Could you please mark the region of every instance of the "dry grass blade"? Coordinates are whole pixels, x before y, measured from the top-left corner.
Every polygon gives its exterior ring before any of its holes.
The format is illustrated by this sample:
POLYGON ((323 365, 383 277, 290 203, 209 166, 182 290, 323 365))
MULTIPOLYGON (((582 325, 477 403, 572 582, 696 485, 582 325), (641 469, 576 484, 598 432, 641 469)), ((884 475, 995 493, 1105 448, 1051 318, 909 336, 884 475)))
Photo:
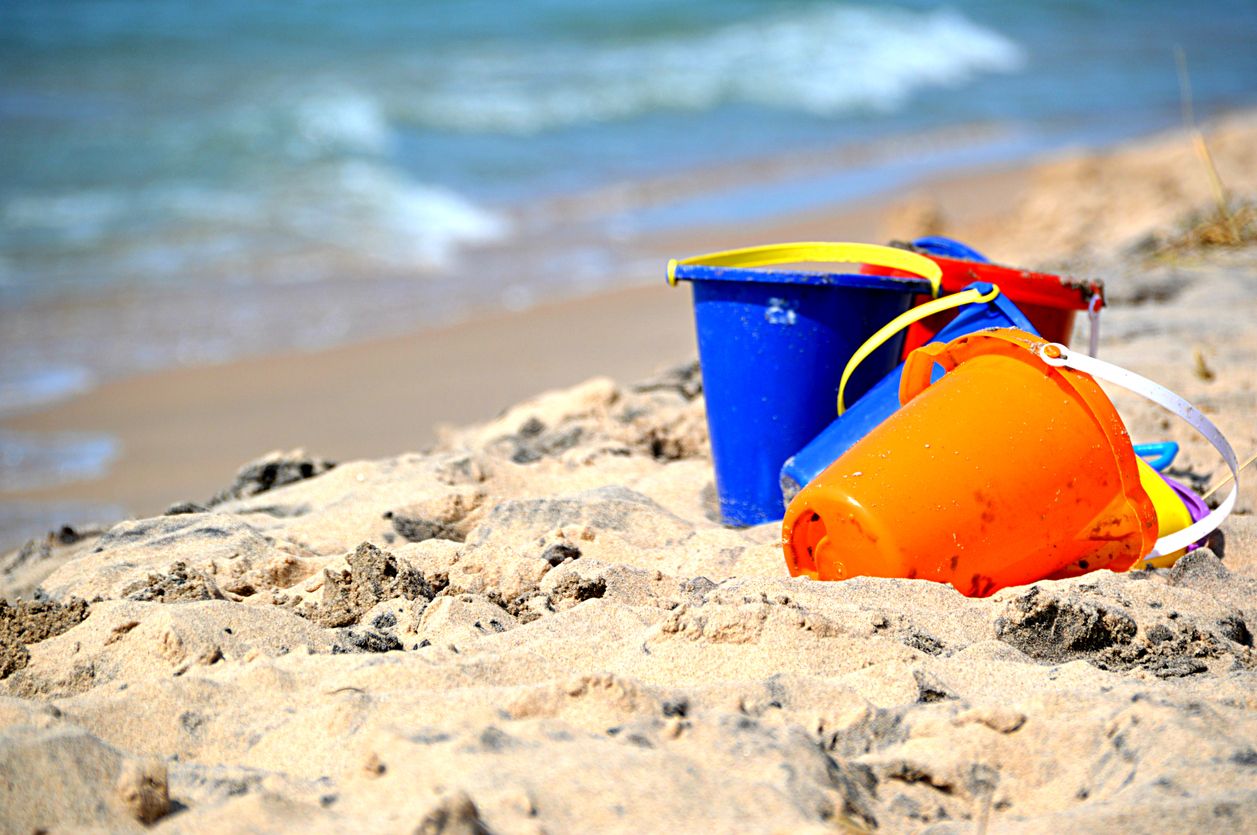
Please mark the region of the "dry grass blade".
MULTIPOLYGON (((1202 500, 1206 500, 1220 489, 1234 480, 1236 476, 1233 474, 1228 474, 1225 478, 1210 488, 1202 496, 1202 500)), ((1238 467, 1237 472, 1241 472, 1257 460, 1257 454, 1256 452, 1238 467)))

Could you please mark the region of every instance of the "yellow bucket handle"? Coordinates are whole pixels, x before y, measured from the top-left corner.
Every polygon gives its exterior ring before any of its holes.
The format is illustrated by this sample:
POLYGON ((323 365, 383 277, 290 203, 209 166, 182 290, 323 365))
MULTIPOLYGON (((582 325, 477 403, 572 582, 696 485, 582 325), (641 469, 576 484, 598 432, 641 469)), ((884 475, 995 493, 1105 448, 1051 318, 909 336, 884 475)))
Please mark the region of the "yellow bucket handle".
POLYGON ((860 263, 904 271, 926 279, 932 284, 934 298, 938 296, 941 288, 942 269, 936 262, 915 252, 886 246, 857 243, 813 242, 796 242, 751 247, 718 252, 667 262, 667 276, 669 284, 675 286, 676 282, 675 272, 678 265, 693 265, 746 268, 794 263, 860 263))
POLYGON ((842 415, 846 409, 844 399, 846 385, 860 363, 892 337, 912 324, 937 313, 971 303, 986 303, 995 299, 1001 292, 996 285, 988 294, 982 294, 978 289, 970 289, 951 295, 935 299, 910 309, 889 322, 880 329, 858 348, 849 361, 841 377, 837 400, 838 415, 842 415))

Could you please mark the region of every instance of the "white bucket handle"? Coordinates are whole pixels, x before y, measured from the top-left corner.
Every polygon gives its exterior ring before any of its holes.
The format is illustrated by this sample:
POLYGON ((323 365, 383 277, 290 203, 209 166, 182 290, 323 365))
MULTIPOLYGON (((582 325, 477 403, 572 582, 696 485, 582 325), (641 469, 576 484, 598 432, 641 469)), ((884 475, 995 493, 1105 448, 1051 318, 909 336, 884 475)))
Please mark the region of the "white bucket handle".
POLYGON ((1200 520, 1182 530, 1158 539, 1153 549, 1145 558, 1149 559, 1173 553, 1205 538, 1222 524, 1235 506, 1238 497, 1240 468, 1237 457, 1231 445, 1214 423, 1189 402, 1161 385, 1128 370, 1104 361, 1075 352, 1056 342, 1039 346, 1038 352, 1041 359, 1052 367, 1068 367, 1125 388, 1159 405, 1183 419, 1208 440, 1220 454, 1230 469, 1233 478, 1232 489, 1218 507, 1200 520))

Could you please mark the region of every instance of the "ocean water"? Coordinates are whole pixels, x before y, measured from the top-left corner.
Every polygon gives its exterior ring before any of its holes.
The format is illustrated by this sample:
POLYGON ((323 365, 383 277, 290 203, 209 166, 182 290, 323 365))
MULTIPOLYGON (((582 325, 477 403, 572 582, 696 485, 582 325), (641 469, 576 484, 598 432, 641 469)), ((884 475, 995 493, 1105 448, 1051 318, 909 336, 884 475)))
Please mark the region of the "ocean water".
MULTIPOLYGON (((917 2, 776 2, 772 0, 521 0, 517 2, 362 0, 208 0, 195 4, 142 0, 9 0, 0 9, 0 416, 74 394, 105 379, 173 365, 218 362, 248 353, 311 348, 439 323, 492 306, 516 307, 656 275, 659 265, 633 247, 638 235, 683 224, 741 222, 890 188, 928 169, 1013 157, 1065 142, 1094 141, 1175 124, 1180 109, 1172 46, 1186 50, 1200 116, 1257 101, 1257 3, 1072 0, 917 2), (907 155, 865 158, 823 178, 760 184, 753 176, 724 190, 668 188, 699 170, 751 170, 763 160, 942 135, 907 155)), ((59 444, 0 432, 0 487, 96 473, 115 452, 101 439, 78 438, 59 444)))

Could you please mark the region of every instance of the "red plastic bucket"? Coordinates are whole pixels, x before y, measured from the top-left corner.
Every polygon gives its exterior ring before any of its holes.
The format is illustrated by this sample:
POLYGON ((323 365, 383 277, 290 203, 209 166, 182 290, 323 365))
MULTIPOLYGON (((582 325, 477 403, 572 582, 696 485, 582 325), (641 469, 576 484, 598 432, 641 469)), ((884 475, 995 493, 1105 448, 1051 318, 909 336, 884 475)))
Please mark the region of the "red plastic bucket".
MULTIPOLYGON (((919 253, 938 263, 942 271, 942 293, 959 292, 974 281, 988 282, 996 285, 1026 316, 1046 341, 1069 345, 1077 312, 1087 310, 1093 298, 1098 298, 1097 307, 1103 307, 1103 282, 1095 279, 1083 280, 1009 267, 987 262, 950 257, 937 254, 924 247, 907 245, 902 247, 919 253)), ((914 324, 907 330, 902 353, 904 359, 913 350, 932 341, 936 334, 958 314, 956 310, 942 312, 914 324)), ((861 272, 878 275, 901 275, 895 271, 871 265, 862 265, 861 272)), ((913 302, 914 306, 930 301, 929 295, 918 295, 913 302)))

